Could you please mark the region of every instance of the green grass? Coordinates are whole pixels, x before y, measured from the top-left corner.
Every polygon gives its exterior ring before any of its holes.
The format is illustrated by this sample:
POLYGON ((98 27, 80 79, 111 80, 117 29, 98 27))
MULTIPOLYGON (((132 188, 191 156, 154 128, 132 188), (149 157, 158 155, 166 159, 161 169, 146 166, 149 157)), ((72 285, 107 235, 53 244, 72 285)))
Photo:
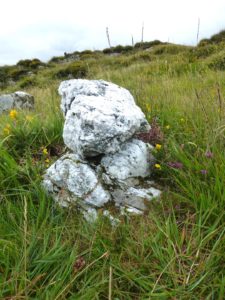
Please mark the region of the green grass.
MULTIPOLYGON (((154 171, 153 178, 160 186, 163 191, 161 199, 150 203, 148 211, 141 217, 124 217, 118 226, 112 227, 107 219, 100 215, 99 220, 94 224, 87 224, 77 211, 63 209, 56 206, 53 201, 43 190, 41 185, 42 175, 48 164, 56 160, 64 150, 62 135, 63 120, 59 107, 60 100, 57 94, 58 81, 53 79, 51 75, 63 67, 56 64, 52 69, 41 70, 35 78, 38 84, 27 88, 28 92, 35 96, 36 106, 34 112, 19 112, 16 120, 11 120, 7 114, 0 117, 0 265, 0 299, 120 299, 224 299, 225 289, 225 276, 224 272, 225 258, 224 228, 225 182, 225 74, 223 70, 210 69, 206 59, 193 60, 183 46, 180 54, 171 47, 159 45, 154 49, 155 53, 142 52, 116 57, 103 56, 86 60, 88 78, 109 80, 129 89, 151 123, 156 119, 158 127, 163 136, 160 141, 162 149, 154 153, 162 169, 154 171), (182 169, 174 169, 168 166, 169 161, 182 163, 182 169), (48 155, 44 155, 43 148, 48 148, 48 155), (207 151, 212 152, 212 157, 207 157, 207 151), (8 135, 4 130, 7 125, 9 129, 8 135), (202 174, 201 170, 206 170, 206 174, 202 174)), ((6 90, 15 90, 17 86, 6 90)))

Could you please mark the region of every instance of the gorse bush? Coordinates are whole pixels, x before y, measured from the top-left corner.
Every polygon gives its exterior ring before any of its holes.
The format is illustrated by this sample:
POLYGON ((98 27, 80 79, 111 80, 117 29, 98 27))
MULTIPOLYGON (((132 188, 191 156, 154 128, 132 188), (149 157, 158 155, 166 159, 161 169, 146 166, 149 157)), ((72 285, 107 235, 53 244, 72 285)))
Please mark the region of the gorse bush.
POLYGON ((134 49, 135 48, 147 49, 157 45, 163 45, 168 43, 161 42, 160 40, 153 40, 155 41, 145 42, 139 42, 134 45, 134 49))
POLYGON ((209 39, 203 39, 199 42, 198 46, 204 46, 208 44, 218 44, 222 42, 225 42, 225 30, 220 31, 218 34, 216 34, 212 35, 209 39))
POLYGON ((206 46, 197 47, 190 50, 190 57, 193 58, 197 59, 201 58, 205 58, 213 54, 218 51, 217 47, 214 45, 204 45, 206 46))
POLYGON ((25 76, 26 76, 29 71, 30 70, 22 68, 18 68, 14 67, 15 68, 10 69, 8 75, 11 79, 16 81, 25 76))
POLYGON ((19 81, 18 86, 19 84, 19 87, 23 89, 28 87, 35 86, 37 83, 37 81, 35 77, 27 77, 23 78, 23 79, 19 81))
POLYGON ((7 84, 7 82, 9 78, 9 67, 5 66, 4 67, 0 67, 0 87, 5 87, 7 84))
POLYGON ((65 56, 55 56, 51 58, 48 63, 50 64, 51 63, 58 63, 62 62, 65 58, 65 56))
POLYGON ((24 60, 20 60, 17 64, 17 66, 23 67, 29 69, 36 69, 41 66, 42 66, 46 65, 38 59, 36 58, 31 60, 28 59, 24 60))
POLYGON ((53 78, 59 78, 57 79, 66 78, 85 78, 83 77, 87 76, 88 70, 88 68, 86 64, 81 62, 75 62, 68 65, 62 67, 58 70, 53 73, 53 78))
POLYGON ((126 45, 128 46, 117 45, 117 46, 109 48, 104 49, 102 52, 105 54, 120 53, 125 53, 130 52, 135 48, 132 46, 126 45))

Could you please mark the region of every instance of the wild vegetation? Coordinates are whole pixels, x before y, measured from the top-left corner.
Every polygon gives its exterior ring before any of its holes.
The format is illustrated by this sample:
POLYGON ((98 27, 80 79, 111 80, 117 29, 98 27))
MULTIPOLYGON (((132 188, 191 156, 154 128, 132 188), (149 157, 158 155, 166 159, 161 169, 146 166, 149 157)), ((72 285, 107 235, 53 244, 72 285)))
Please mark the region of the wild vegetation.
POLYGON ((36 97, 35 111, 12 111, 0 116, 0 299, 121 299, 224 299, 225 289, 224 265, 225 261, 224 251, 225 159, 225 57, 224 39, 217 43, 200 42, 197 47, 156 43, 145 49, 138 47, 118 52, 119 55, 106 54, 100 51, 70 54, 43 64, 37 60, 0 68, 0 77, 2 93, 14 91, 22 88, 36 97), (46 168, 60 156, 65 150, 62 139, 62 130, 63 118, 59 108, 60 101, 57 91, 60 80, 78 77, 109 80, 129 89, 146 115, 153 128, 151 134, 144 137, 155 146, 154 155, 158 160, 152 177, 163 192, 161 199, 151 202, 145 216, 124 217, 118 226, 112 226, 107 218, 100 215, 99 220, 92 224, 87 223, 76 210, 66 210, 55 205, 53 200, 45 193, 41 185, 42 175, 46 168))

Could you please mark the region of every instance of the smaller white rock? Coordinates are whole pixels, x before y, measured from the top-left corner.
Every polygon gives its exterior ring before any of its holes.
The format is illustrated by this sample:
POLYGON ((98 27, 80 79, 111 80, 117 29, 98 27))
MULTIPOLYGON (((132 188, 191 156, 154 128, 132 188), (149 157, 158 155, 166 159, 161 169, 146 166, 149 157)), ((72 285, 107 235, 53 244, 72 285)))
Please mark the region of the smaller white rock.
POLYGON ((91 205, 95 207, 101 207, 110 200, 110 194, 104 190, 96 175, 94 170, 85 162, 78 157, 78 155, 72 154, 66 154, 61 158, 54 163, 45 173, 44 178, 43 185, 48 192, 52 194, 54 199, 62 206, 67 206, 71 204, 74 204, 78 206, 84 206, 91 205))
POLYGON ((88 207, 87 210, 82 210, 82 213, 85 219, 88 223, 93 223, 97 220, 98 216, 97 210, 94 208, 88 207))
POLYGON ((151 174, 151 168, 154 162, 154 158, 151 154, 149 148, 143 141, 137 139, 133 139, 123 144, 121 150, 114 154, 109 154, 104 156, 101 161, 101 165, 103 169, 103 179, 107 185, 111 182, 118 181, 123 181, 127 180, 127 182, 133 178, 141 177, 144 178, 151 174))
POLYGON ((112 226, 117 226, 120 222, 120 220, 119 219, 112 216, 108 210, 104 210, 103 213, 104 216, 108 218, 112 226))
POLYGON ((4 112, 4 111, 8 111, 12 109, 32 109, 34 106, 34 97, 31 95, 27 93, 21 91, 17 91, 17 92, 9 94, 0 95, 0 114, 4 112))
POLYGON ((125 206, 127 207, 122 206, 121 205, 120 210, 121 215, 127 215, 131 214, 138 215, 142 215, 143 213, 143 211, 130 206, 125 206))

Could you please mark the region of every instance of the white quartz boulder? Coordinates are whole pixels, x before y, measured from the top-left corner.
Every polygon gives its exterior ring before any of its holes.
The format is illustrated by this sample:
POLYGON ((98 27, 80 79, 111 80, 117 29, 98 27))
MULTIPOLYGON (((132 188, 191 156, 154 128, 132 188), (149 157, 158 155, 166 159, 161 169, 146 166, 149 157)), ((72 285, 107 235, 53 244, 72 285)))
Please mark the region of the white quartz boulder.
POLYGON ((0 95, 0 114, 6 111, 13 109, 32 109, 34 106, 34 97, 31 95, 27 93, 21 91, 17 91, 17 92, 9 94, 0 95))
POLYGON ((135 180, 138 185, 138 179, 139 177, 143 178, 148 177, 151 173, 152 166, 154 161, 154 158, 151 153, 151 146, 138 139, 132 139, 122 145, 121 150, 113 154, 109 154, 104 156, 101 161, 102 176, 105 183, 114 185, 119 183, 126 182, 128 186, 130 181, 131 185, 135 184, 135 180))
POLYGON ((56 202, 57 202, 62 206, 69 206, 70 204, 74 204, 78 207, 87 209, 88 206, 95 207, 101 207, 110 200, 110 194, 104 190, 96 175, 94 170, 84 161, 83 161, 75 154, 66 154, 55 162, 50 168, 48 168, 44 176, 43 185, 46 190, 52 195, 56 202))
POLYGON ((100 80, 88 80, 78 79, 65 81, 60 84, 59 93, 62 97, 61 108, 65 115, 65 121, 63 133, 64 142, 72 151, 84 157, 96 156, 103 153, 115 153, 120 149, 121 145, 132 137, 137 133, 142 132, 149 131, 150 127, 141 109, 136 105, 133 97, 129 91, 112 83, 100 80))

